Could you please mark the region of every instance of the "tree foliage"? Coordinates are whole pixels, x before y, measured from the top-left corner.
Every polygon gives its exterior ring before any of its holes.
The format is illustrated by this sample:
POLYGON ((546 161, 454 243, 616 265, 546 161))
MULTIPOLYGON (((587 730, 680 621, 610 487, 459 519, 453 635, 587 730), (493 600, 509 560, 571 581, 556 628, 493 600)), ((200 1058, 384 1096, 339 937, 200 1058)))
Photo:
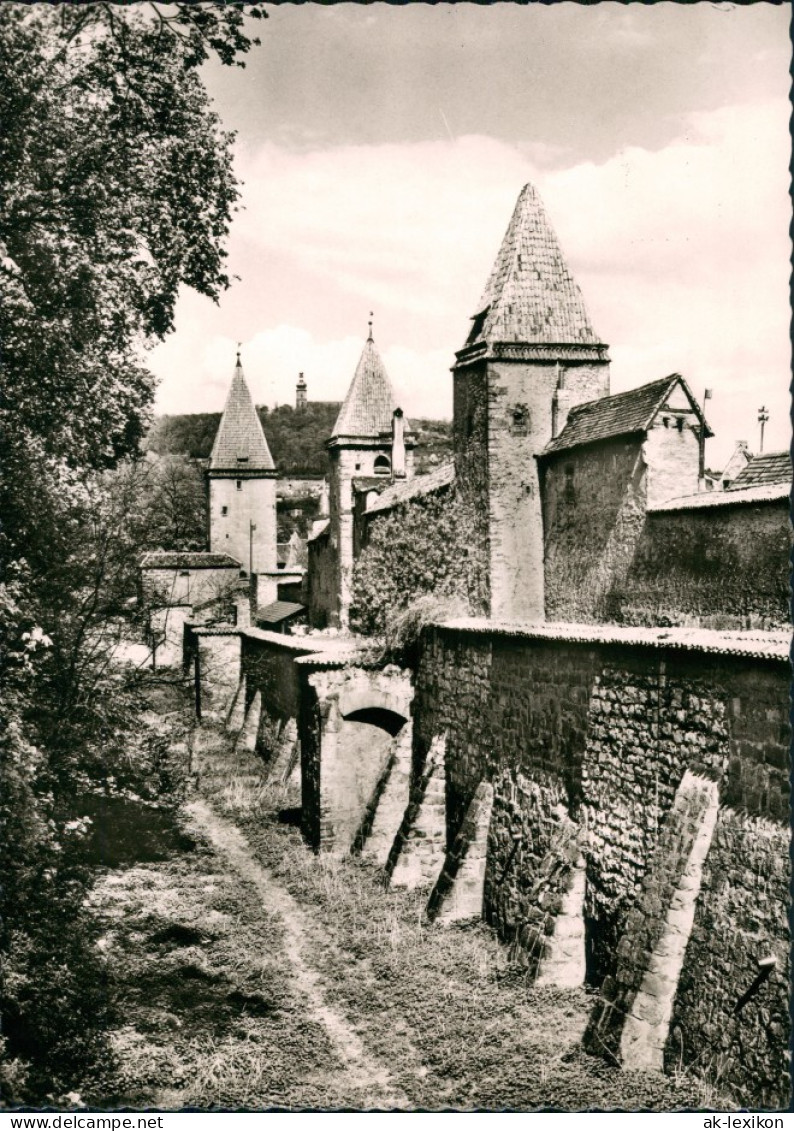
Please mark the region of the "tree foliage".
POLYGON ((4 392, 1 421, 9 444, 29 433, 43 438, 47 452, 79 465, 103 466, 134 449, 148 416, 154 381, 143 365, 144 350, 172 329, 174 305, 181 283, 215 299, 228 284, 223 246, 238 193, 230 158, 231 136, 223 131, 195 69, 211 47, 230 53, 243 42, 239 11, 179 6, 170 20, 155 6, 4 5, 0 18, 0 184, 0 323, 4 392))
POLYGON ((475 522, 471 502, 454 486, 449 492, 418 498, 375 520, 366 546, 354 565, 352 587, 351 624, 357 631, 382 637, 390 651, 400 651, 415 642, 423 624, 440 616, 476 614, 482 612, 485 592, 485 567, 481 539, 475 538, 475 522))
MULTIPOLYGON (((136 559, 153 537, 182 547, 196 540, 196 515, 177 527, 174 512, 176 495, 197 497, 190 469, 150 475, 146 464, 129 462, 148 423, 155 382, 145 367, 145 350, 171 330, 177 292, 184 284, 216 300, 227 284, 224 244, 239 191, 231 167, 231 139, 213 112, 196 68, 214 51, 225 63, 237 63, 250 46, 241 5, 4 4, 0 12, 0 306, 2 398, 0 402, 0 562, 0 1006, 6 1061, 0 1060, 0 1089, 6 1102, 29 1102, 79 1086, 80 1078, 108 1056, 101 1031, 109 1004, 84 902, 87 874, 80 851, 86 830, 79 804, 87 792, 134 788, 142 729, 137 685, 110 661, 136 581, 136 559)), ((264 15, 260 8, 245 7, 246 16, 264 15)))

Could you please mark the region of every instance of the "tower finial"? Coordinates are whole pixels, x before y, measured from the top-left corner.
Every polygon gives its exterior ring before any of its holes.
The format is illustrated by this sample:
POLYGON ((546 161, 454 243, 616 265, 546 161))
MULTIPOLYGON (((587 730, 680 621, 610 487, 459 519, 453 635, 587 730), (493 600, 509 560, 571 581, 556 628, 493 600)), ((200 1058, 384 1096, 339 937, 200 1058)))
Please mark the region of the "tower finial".
POLYGON ((373 325, 373 313, 371 310, 370 312, 368 324, 368 341, 372 341, 373 339, 372 329, 373 325))
POLYGON ((241 357, 240 353, 242 344, 239 340, 237 343, 236 366, 241 369, 241 357))

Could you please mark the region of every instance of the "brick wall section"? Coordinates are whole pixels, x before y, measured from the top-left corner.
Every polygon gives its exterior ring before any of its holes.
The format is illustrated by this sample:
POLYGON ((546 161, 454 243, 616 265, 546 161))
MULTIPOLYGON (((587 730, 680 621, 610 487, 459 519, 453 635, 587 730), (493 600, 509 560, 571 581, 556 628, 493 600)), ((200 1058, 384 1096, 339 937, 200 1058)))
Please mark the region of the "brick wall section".
POLYGON ((621 438, 610 442, 560 453, 545 460, 541 466, 545 524, 545 555, 546 615, 549 620, 586 622, 620 620, 614 594, 629 571, 645 521, 645 468, 641 440, 621 438))
POLYGON ((146 604, 164 605, 169 606, 184 604, 197 605, 221 596, 230 590, 239 579, 240 570, 236 567, 189 569, 185 570, 169 569, 142 569, 140 575, 143 599, 146 604))
POLYGON ((692 667, 678 675, 669 672, 667 662, 649 657, 631 670, 607 668, 596 679, 591 693, 587 744, 583 768, 584 819, 588 829, 590 863, 585 909, 592 926, 589 942, 590 975, 597 983, 611 970, 620 937, 626 928, 626 911, 647 868, 686 767, 719 775, 728 763, 728 738, 725 724, 726 704, 701 682, 692 667))
POLYGON ((561 779, 538 769, 533 778, 506 770, 496 779, 485 875, 484 903, 487 919, 510 946, 512 958, 534 975, 548 953, 548 943, 562 899, 572 880, 574 867, 580 855, 577 824, 567 817, 568 793, 561 779))
MULTIPOLYGON (((544 615, 544 555, 541 498, 536 457, 552 437, 553 401, 560 377, 556 364, 499 361, 488 363, 488 509, 491 601, 491 616, 515 619, 540 620, 544 615)), ((565 374, 565 389, 568 407, 604 395, 608 388, 608 366, 604 364, 569 366, 565 374)))
MULTIPOLYGON (((619 940, 614 945, 611 971, 606 974, 601 985, 601 1000, 596 1007, 583 1040, 585 1047, 599 1054, 606 1052, 620 1060, 626 1015, 631 1011, 653 953, 664 931, 668 909, 688 862, 709 799, 706 791, 682 785, 677 792, 673 807, 655 837, 648 869, 644 873, 638 892, 623 922, 619 940)), ((699 781, 688 774, 686 780, 699 781)))
POLYGON ((698 1073, 722 1087, 728 1087, 742 1104, 772 1108, 789 1107, 790 1091, 788 1067, 790 980, 790 938, 785 910, 790 900, 789 829, 784 825, 723 809, 720 813, 704 869, 702 888, 676 999, 666 1053, 668 1068, 682 1062, 693 1065, 698 1073), (761 978, 758 959, 772 955, 778 960, 769 977, 761 978))
MULTIPOLYGON (((524 923, 531 927, 518 949, 534 948, 546 927, 542 916, 528 914, 532 908, 554 915, 564 884, 543 886, 543 867, 553 877, 549 856, 555 812, 586 828, 585 851, 587 870, 586 915, 589 978, 596 982, 614 974, 616 954, 685 770, 708 777, 720 776, 721 803, 739 814, 743 847, 734 835, 730 899, 716 887, 722 849, 715 848, 714 881, 704 881, 696 923, 709 924, 712 914, 727 921, 729 905, 752 908, 761 875, 765 875, 770 909, 761 913, 755 943, 769 947, 785 928, 787 912, 788 718, 789 667, 785 660, 673 649, 653 645, 549 639, 516 632, 437 627, 425 633, 416 682, 415 757, 420 765, 434 735, 447 732, 446 781, 447 848, 451 846, 479 781, 490 780, 495 788, 484 912, 507 939, 524 923), (516 832, 522 837, 508 868, 516 832), (759 861, 773 851, 766 874, 759 861), (742 861, 751 857, 759 863, 748 869, 742 861)), ((710 963, 721 992, 746 976, 743 967, 736 968, 732 930, 709 932, 710 963)), ((752 1074, 743 1053, 733 1074, 747 1083, 752 1074)), ((694 997, 682 1024, 695 1034, 694 997)), ((695 1056, 696 1036, 690 1036, 684 1063, 695 1056)), ((702 987, 703 1001, 714 1000, 718 990, 702 987)), ((687 952, 683 978, 691 972, 694 959, 687 952)))
POLYGON ((196 665, 197 714, 202 719, 224 720, 233 703, 240 679, 240 634, 232 628, 227 632, 194 630, 188 629, 193 638, 191 649, 196 665))
MULTIPOLYGON (((453 440, 457 489, 471 501, 475 525, 474 541, 482 554, 484 567, 489 555, 488 503, 488 453, 487 449, 488 419, 487 377, 484 365, 453 370, 454 393, 453 400, 453 440)), ((482 569, 486 587, 489 587, 489 568, 482 569)), ((489 590, 485 595, 486 601, 490 601, 489 590)))
POLYGON ((631 624, 699 625, 716 629, 745 628, 776 629, 786 627, 789 621, 789 576, 790 529, 788 501, 782 500, 749 505, 742 505, 650 513, 636 548, 634 560, 614 599, 615 619, 631 624))

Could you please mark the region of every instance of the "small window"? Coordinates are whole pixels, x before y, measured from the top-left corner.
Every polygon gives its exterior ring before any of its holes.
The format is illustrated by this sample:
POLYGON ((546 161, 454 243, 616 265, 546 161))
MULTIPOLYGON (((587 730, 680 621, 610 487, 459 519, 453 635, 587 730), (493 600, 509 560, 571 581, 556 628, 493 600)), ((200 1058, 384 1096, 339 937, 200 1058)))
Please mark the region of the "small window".
POLYGON ((379 455, 374 462, 374 475, 388 475, 391 470, 391 465, 388 457, 384 455, 379 455))
POLYGON ((356 472, 361 470, 361 464, 358 460, 355 464, 355 468, 356 472))
POLYGON ((565 476, 564 495, 566 503, 571 504, 575 503, 574 465, 566 465, 564 471, 565 476))
POLYGON ((524 404, 516 404, 510 411, 510 427, 513 434, 524 435, 528 433, 530 417, 528 407, 524 404))
POLYGON ((684 421, 683 417, 678 417, 676 421, 677 428, 679 432, 682 432, 684 427, 684 421))
POLYGON ((250 458, 246 455, 238 455, 237 458, 237 462, 240 463, 247 463, 249 459, 250 458))
POLYGON ((242 480, 237 479, 236 484, 236 488, 238 491, 242 490, 242 480))

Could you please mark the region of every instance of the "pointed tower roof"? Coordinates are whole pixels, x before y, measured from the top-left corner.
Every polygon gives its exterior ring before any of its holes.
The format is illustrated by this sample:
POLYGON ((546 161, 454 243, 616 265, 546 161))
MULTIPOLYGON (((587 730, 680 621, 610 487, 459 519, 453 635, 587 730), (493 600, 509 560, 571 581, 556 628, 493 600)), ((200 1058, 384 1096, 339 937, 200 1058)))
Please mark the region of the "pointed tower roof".
MULTIPOLYGON (((357 366, 353 379, 333 429, 332 436, 373 437, 391 430, 393 412, 397 406, 387 373, 373 340, 370 322, 370 331, 357 366)), ((406 420, 405 428, 408 432, 410 428, 406 420)))
POLYGON ((209 471, 248 470, 274 470, 275 466, 257 413, 244 377, 239 352, 233 378, 211 453, 209 471))
POLYGON ((466 350, 480 343, 523 343, 539 346, 566 345, 604 348, 594 331, 579 288, 572 276, 538 194, 532 184, 526 184, 522 190, 477 311, 465 346, 466 350))

